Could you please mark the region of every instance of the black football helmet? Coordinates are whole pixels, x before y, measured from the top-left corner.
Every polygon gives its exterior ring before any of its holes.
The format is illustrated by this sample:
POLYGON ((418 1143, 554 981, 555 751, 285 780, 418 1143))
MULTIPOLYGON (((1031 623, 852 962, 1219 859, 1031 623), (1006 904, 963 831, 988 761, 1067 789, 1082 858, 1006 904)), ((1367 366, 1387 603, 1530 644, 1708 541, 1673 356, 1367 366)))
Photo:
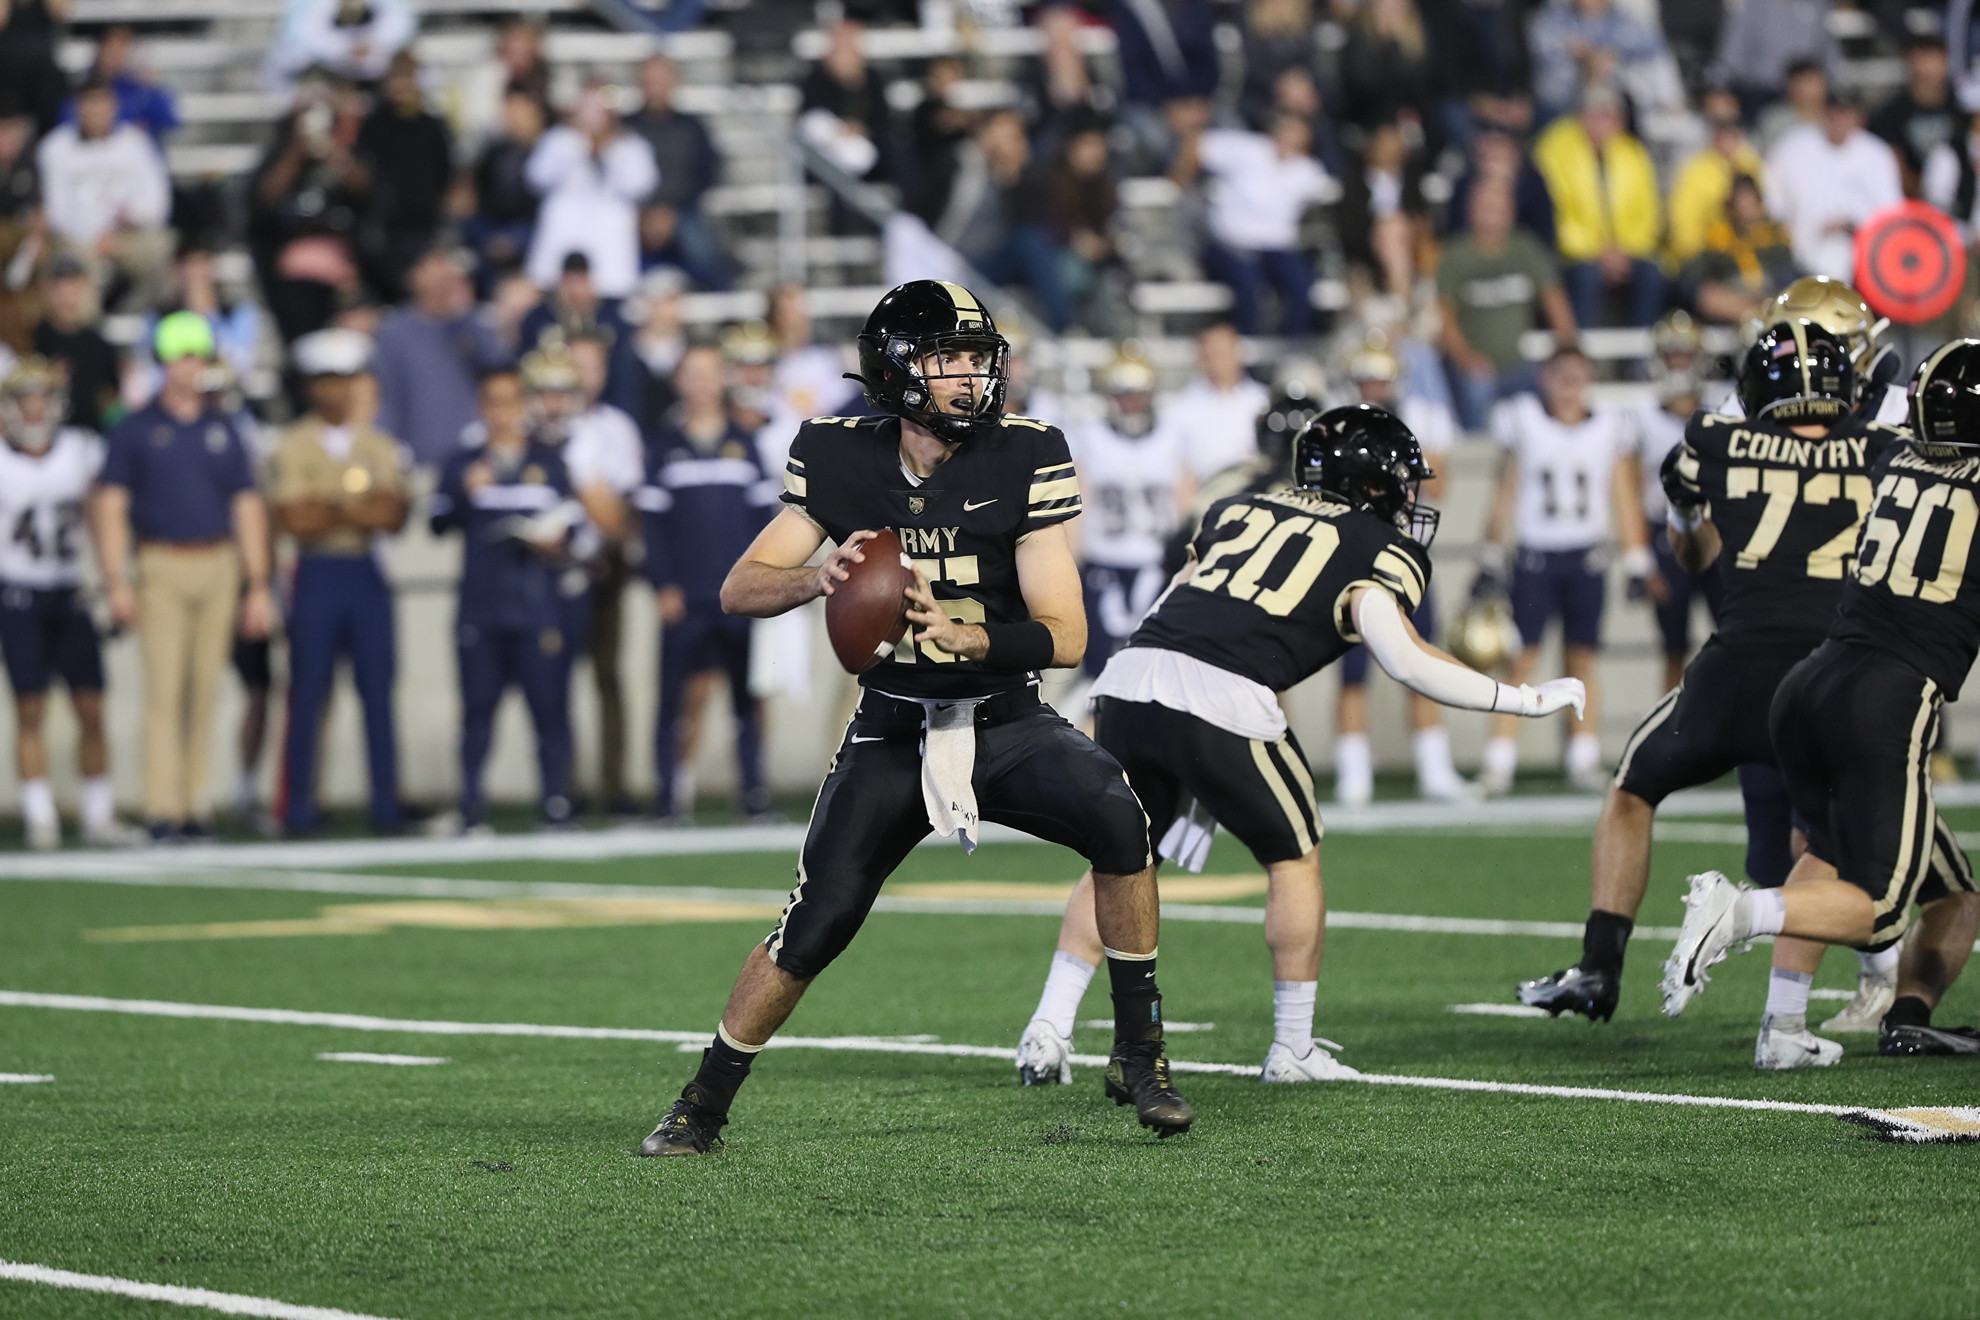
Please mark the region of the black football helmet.
POLYGON ((947 281, 915 280, 894 287, 876 305, 857 340, 860 374, 849 377, 862 383, 868 403, 877 410, 913 421, 946 442, 966 441, 980 426, 995 423, 1002 414, 1009 376, 1010 346, 997 329, 989 311, 968 289, 947 281), (944 379, 967 378, 971 406, 967 412, 938 409, 922 365, 932 354, 969 349, 981 354, 976 371, 938 372, 944 379))
POLYGON ((1294 441, 1292 478, 1296 488, 1318 491, 1390 523, 1427 549, 1433 541, 1440 514, 1418 503, 1420 484, 1435 475, 1425 464, 1420 445, 1408 427, 1396 416, 1374 405, 1358 404, 1328 410, 1312 420, 1294 441))
POLYGON ((1736 374, 1736 389, 1747 418, 1789 425, 1831 423, 1851 411, 1856 395, 1855 371, 1848 344, 1842 337, 1812 321, 1799 319, 1778 321, 1761 332, 1743 356, 1736 374))
POLYGON ((1958 339, 1941 346, 1918 367, 1910 382, 1910 416, 1914 448, 1928 457, 1968 457, 1980 448, 1980 339, 1958 339))

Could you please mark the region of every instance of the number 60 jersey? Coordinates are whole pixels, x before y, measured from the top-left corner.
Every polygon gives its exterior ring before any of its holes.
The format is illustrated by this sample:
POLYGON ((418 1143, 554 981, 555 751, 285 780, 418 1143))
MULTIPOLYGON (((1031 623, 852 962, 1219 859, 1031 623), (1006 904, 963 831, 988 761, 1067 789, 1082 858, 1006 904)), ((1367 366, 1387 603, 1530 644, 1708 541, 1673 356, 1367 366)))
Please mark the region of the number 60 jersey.
POLYGON ((1128 648, 1149 647, 1178 652, 1278 691, 1289 689, 1339 657, 1360 641, 1347 608, 1351 589, 1369 584, 1389 590, 1406 616, 1418 607, 1432 571, 1425 548, 1373 514, 1355 511, 1319 492, 1290 489, 1242 495, 1211 505, 1191 546, 1196 568, 1188 581, 1166 593, 1126 644, 1128 648))
POLYGON ((78 428, 60 428, 48 449, 36 455, 0 442, 0 582, 13 586, 47 590, 78 587, 83 581, 83 556, 86 543, 85 506, 87 495, 104 461, 104 443, 94 433, 78 428))
POLYGON ((1831 636, 1895 654, 1934 681, 1948 701, 1955 700, 1980 648, 1980 575, 1973 561, 1976 531, 1980 526, 1980 458, 1962 457, 1943 460, 1927 457, 1911 444, 1894 446, 1875 472, 1875 501, 1863 530, 1851 579, 1846 585, 1831 636))
POLYGON ((1784 426, 1701 412, 1689 423, 1678 462, 1679 477, 1703 496, 1723 544, 1716 563, 1725 591, 1716 631, 1721 641, 1742 650, 1812 650, 1828 634, 1861 524, 1873 501, 1872 467, 1905 433, 1876 423, 1845 417, 1819 438, 1807 438, 1784 426))

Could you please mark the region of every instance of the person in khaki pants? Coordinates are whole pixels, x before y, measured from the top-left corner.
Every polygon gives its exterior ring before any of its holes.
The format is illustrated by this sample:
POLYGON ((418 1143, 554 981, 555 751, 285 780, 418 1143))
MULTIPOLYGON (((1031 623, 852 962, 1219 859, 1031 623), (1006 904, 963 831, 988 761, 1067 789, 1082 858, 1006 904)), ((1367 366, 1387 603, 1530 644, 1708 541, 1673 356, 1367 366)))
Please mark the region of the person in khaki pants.
POLYGON ((201 387, 216 350, 205 318, 181 311, 159 321, 152 346, 165 378, 156 399, 127 417, 110 435, 94 514, 110 612, 118 625, 139 630, 145 674, 142 796, 154 841, 207 839, 214 699, 236 629, 246 637, 265 637, 273 624, 266 515, 243 438, 228 417, 208 407, 201 387), (129 575, 132 541, 136 541, 136 590, 129 575))

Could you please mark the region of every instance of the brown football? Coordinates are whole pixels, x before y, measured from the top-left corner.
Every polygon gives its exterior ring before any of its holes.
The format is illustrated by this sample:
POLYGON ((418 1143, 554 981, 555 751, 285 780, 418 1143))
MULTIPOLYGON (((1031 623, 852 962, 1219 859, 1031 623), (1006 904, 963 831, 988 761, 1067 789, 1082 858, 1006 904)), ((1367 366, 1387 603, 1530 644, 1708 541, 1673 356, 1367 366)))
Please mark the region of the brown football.
POLYGON ((864 560, 848 565, 849 579, 835 584, 832 594, 826 598, 826 624, 835 654, 845 670, 859 674, 883 660, 907 632, 905 590, 914 580, 897 534, 885 529, 859 546, 864 560))

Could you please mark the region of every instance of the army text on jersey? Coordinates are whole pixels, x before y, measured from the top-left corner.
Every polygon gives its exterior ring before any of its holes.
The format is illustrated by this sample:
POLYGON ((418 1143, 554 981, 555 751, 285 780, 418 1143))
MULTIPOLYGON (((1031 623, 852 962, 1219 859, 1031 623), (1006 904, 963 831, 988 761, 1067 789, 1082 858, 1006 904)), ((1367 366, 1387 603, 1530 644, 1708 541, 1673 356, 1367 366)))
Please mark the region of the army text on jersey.
POLYGON ((1703 491, 1722 544, 1716 567, 1726 588, 1716 634, 1735 649, 1809 651, 1828 634, 1862 521, 1872 502, 1871 466, 1904 434, 1878 423, 1842 418, 1820 438, 1800 437, 1786 427, 1700 412, 1687 427, 1679 470, 1703 491))
MULTIPOLYGON (((1058 429, 1029 418, 1008 415, 961 445, 931 476, 920 480, 908 474, 899 455, 900 420, 889 415, 858 418, 818 418, 803 424, 791 447, 782 499, 802 511, 834 541, 842 543, 856 530, 893 528, 949 616, 963 622, 1016 623, 1031 618, 1019 585, 1015 556, 1018 543, 1033 532, 1068 521, 1081 512, 1079 485, 1064 436, 1058 429)), ((861 684, 902 697, 962 698, 988 695, 1034 683, 1037 675, 996 671, 913 641, 912 631, 889 658, 861 675, 861 684)))
POLYGON ((1360 641, 1348 612, 1348 596, 1355 586, 1374 585, 1389 590, 1406 616, 1419 606, 1432 571, 1426 550, 1390 524, 1311 491, 1285 490, 1240 495, 1211 506, 1191 547, 1196 563, 1190 580, 1167 592, 1126 645, 1172 650, 1282 692, 1324 667, 1360 641))
POLYGON ((1973 562, 1975 533, 1980 527, 1980 459, 1931 460, 1907 444, 1893 447, 1874 471, 1875 498, 1858 544, 1853 574, 1844 589, 1831 636, 1894 654, 1932 679, 1949 700, 1955 700, 1980 648, 1980 577, 1973 562))

